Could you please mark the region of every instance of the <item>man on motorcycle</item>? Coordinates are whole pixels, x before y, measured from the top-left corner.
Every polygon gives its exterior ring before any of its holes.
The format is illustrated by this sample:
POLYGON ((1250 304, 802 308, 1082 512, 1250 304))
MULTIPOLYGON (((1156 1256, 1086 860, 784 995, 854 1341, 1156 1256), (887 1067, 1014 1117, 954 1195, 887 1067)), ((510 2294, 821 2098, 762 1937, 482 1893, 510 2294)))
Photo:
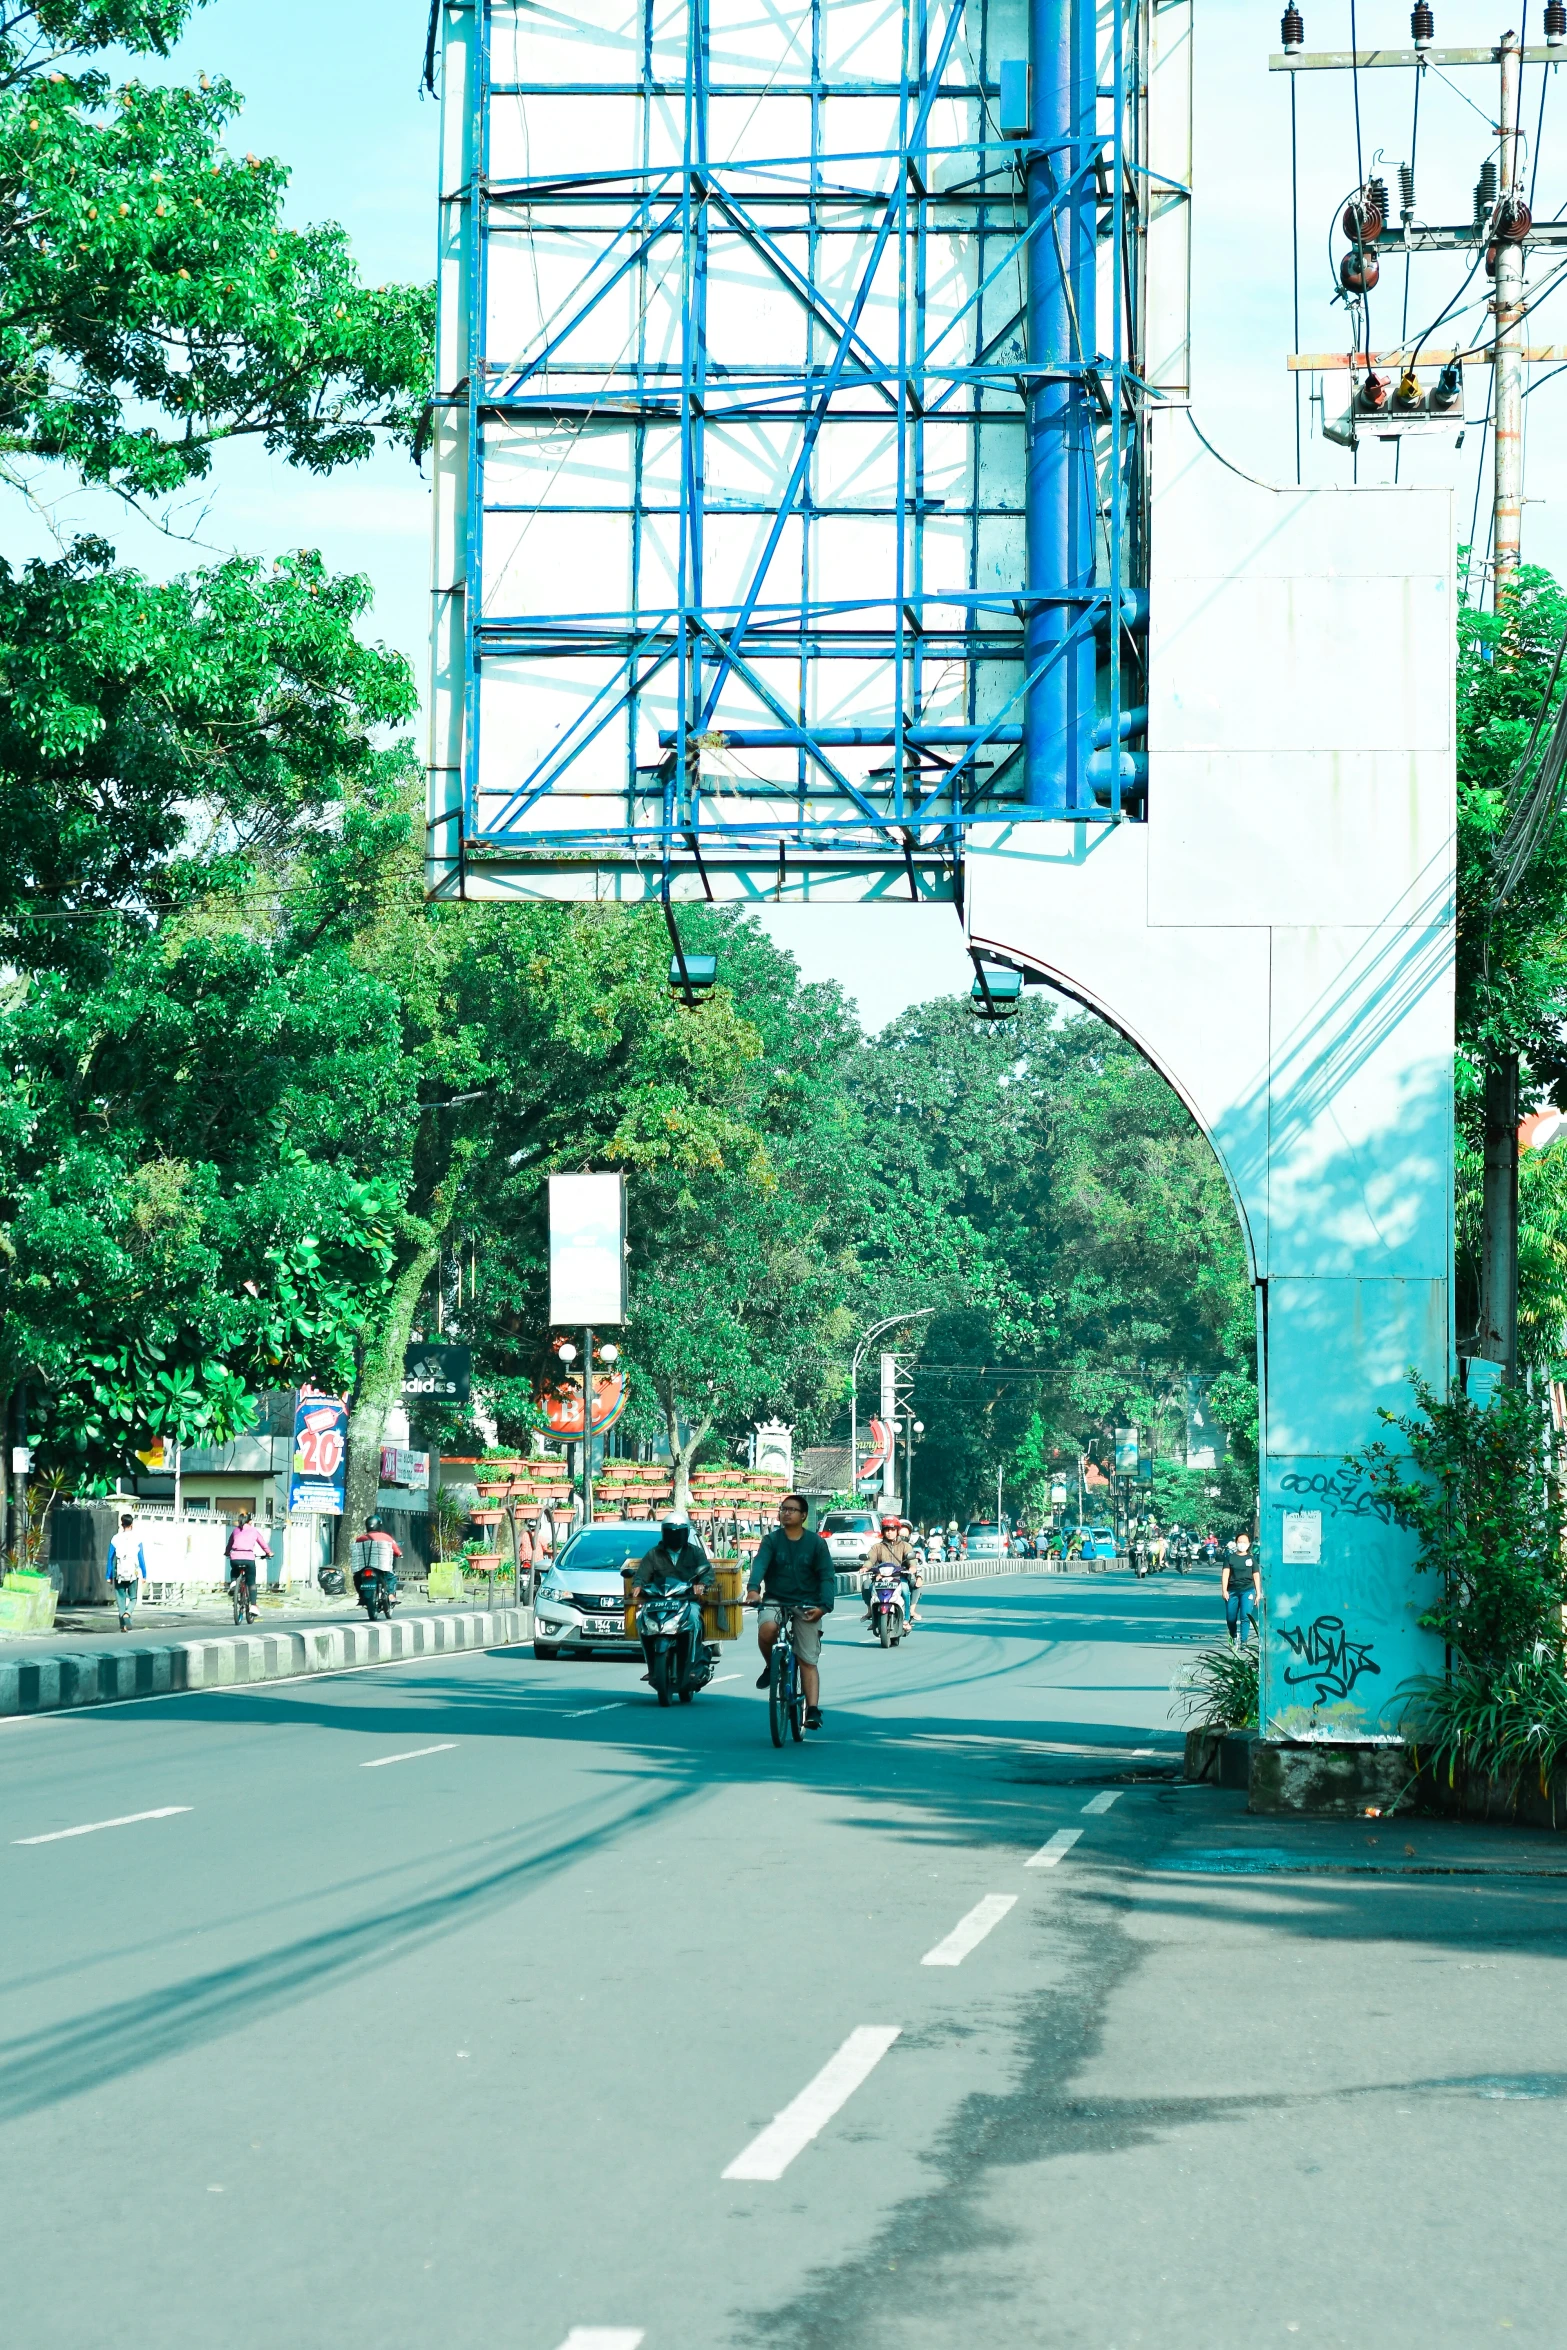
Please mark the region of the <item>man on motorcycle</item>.
POLYGON ((705 1554, 694 1538, 689 1519, 672 1511, 661 1520, 659 1542, 637 1562, 632 1577, 633 1592, 639 1594, 651 1585, 675 1581, 691 1583, 694 1597, 700 1599, 704 1594, 708 1562, 705 1554))
POLYGON ((402 1555, 400 1547, 379 1515, 373 1514, 366 1519, 364 1531, 355 1541, 356 1564, 353 1579, 362 1602, 366 1575, 387 1576, 392 1596, 396 1593, 396 1566, 402 1555))
POLYGON ((878 1568, 891 1565, 909 1587, 910 1602, 909 1623, 915 1622, 923 1578, 914 1559, 912 1543, 904 1536, 900 1519, 893 1514, 882 1516, 880 1536, 865 1555, 860 1578, 861 1595, 866 1607, 866 1618, 870 1620, 870 1597, 878 1568))
POLYGON ((659 1542, 637 1562, 632 1575, 632 1590, 634 1597, 650 1587, 672 1582, 690 1583, 694 1600, 700 1601, 705 1593, 706 1556, 695 1539, 688 1519, 672 1511, 662 1519, 659 1542))

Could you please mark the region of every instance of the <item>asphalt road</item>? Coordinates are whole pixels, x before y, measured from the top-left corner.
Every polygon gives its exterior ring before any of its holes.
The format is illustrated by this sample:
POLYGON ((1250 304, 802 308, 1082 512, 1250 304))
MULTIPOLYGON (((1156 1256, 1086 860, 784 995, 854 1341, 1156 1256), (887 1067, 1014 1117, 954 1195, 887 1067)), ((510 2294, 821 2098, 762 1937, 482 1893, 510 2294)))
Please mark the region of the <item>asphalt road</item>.
POLYGON ((525 1649, 0 1724, 0 2134, 6 2342, 193 2350, 635 2350, 1103 2350, 1561 2342, 1554 2202, 1567 2076, 1562 1975, 1567 1845, 1545 1835, 1424 1824, 1250 1821, 1238 1797, 1176 1784, 1169 1679, 1217 1612, 1212 1586, 1103 1576, 1002 1578, 933 1595, 926 1629, 891 1655, 869 1647, 841 1603, 824 1662, 825 1732, 796 1751, 771 1749, 748 1641, 694 1707, 659 1712, 629 1664, 536 1664, 525 1649))

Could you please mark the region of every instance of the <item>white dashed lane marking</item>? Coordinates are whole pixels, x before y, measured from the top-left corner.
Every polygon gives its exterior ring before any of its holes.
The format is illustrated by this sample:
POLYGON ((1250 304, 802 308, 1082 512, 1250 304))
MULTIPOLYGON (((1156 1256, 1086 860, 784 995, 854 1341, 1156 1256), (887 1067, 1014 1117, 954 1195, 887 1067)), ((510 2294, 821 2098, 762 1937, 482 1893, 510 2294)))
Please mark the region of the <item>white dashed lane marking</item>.
POLYGON ((990 1895, 983 1898, 944 1939, 925 1955, 921 1962, 925 1966, 957 1966, 993 1929, 1017 1902, 1017 1895, 990 1895))
POLYGON ((1031 1868, 1055 1867, 1081 1837, 1083 1830, 1074 1828, 1058 1830, 1048 1841, 1025 1862, 1024 1866, 1031 1868))
POLYGON ((370 1760, 360 1764, 365 1768, 376 1768, 436 1753, 455 1750, 457 1742, 443 1742, 370 1760))
POLYGON ((901 2033, 901 2026, 858 2026, 808 2085, 800 2092, 721 2174, 725 2180, 776 2181, 867 2078, 901 2033))
POLYGON ((166 1818, 189 1812, 194 1807, 179 1805, 158 1808, 38 1835, 11 1840, 17 1845, 32 1846, 70 1839, 145 1821, 166 1818))

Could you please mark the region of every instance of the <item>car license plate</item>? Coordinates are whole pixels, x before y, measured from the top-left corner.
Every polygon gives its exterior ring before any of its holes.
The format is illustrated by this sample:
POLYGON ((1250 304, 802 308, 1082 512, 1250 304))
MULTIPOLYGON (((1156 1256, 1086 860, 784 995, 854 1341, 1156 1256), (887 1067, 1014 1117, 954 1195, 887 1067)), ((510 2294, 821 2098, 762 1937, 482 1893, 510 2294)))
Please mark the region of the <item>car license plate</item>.
POLYGON ((587 1627, 592 1633, 609 1634, 619 1634, 624 1632, 624 1618, 620 1615, 589 1618, 587 1627))

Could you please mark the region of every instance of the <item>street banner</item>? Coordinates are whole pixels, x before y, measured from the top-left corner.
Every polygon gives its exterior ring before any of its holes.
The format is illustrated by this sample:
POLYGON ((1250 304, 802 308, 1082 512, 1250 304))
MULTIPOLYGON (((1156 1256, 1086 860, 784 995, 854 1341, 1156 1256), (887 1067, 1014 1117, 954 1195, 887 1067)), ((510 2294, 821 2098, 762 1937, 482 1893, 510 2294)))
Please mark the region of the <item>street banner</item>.
POLYGON ((869 1482, 881 1474, 893 1453, 893 1431, 881 1418, 873 1416, 870 1423, 873 1449, 859 1468, 859 1482, 863 1484, 869 1482))
POLYGON ((625 1180, 621 1174, 552 1175, 549 1179, 550 1250, 550 1321, 553 1326, 598 1329, 625 1322, 625 1180))
MULTIPOLYGON (((583 1435, 583 1399, 580 1379, 575 1379, 558 1390, 541 1391, 539 1400, 551 1433, 575 1440, 583 1435)), ((593 1380, 593 1432, 596 1437, 615 1425, 625 1409, 627 1384, 622 1374, 595 1373, 593 1380)))
POLYGON ((1114 1432, 1115 1471, 1119 1475, 1135 1476, 1139 1465, 1139 1436, 1136 1427, 1126 1428, 1117 1427, 1114 1432))
POLYGON ((406 1350, 402 1382, 402 1394, 405 1401, 432 1399, 439 1402, 468 1402, 471 1392, 471 1349, 464 1345, 427 1344, 421 1343, 406 1350))
POLYGON ((345 1503, 347 1399, 304 1388, 297 1391, 288 1504, 289 1510, 322 1514, 342 1514, 345 1503))

